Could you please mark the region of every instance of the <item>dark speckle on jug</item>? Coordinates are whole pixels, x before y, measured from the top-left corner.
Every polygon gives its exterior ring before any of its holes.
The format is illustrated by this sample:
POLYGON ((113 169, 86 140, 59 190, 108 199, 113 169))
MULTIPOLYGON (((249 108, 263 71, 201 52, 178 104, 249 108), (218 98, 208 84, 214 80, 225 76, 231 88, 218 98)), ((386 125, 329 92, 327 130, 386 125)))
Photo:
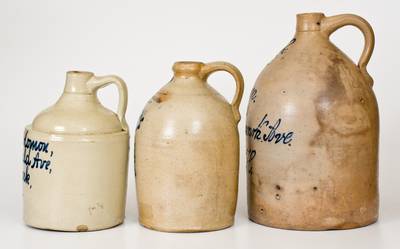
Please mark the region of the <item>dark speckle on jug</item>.
POLYGON ((139 130, 140 128, 141 123, 144 121, 144 110, 141 114, 139 119, 137 123, 136 130, 139 130))
POLYGON ((281 56, 282 55, 288 50, 290 46, 294 44, 296 42, 296 38, 293 38, 285 48, 280 51, 281 56))

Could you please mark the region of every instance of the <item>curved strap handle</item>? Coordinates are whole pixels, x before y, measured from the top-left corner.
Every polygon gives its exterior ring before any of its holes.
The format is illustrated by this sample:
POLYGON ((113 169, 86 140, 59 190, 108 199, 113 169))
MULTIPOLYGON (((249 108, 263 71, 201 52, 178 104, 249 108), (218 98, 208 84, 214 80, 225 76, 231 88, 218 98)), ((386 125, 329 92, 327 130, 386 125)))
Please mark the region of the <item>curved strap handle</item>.
POLYGON ((347 25, 351 25, 356 27, 363 33, 365 45, 362 53, 360 58, 358 62, 358 67, 365 79, 372 87, 373 81, 372 77, 368 73, 366 68, 372 54, 374 47, 375 42, 375 38, 373 30, 370 24, 366 20, 359 16, 351 14, 343 14, 330 17, 326 17, 321 20, 321 31, 325 33, 328 37, 334 32, 338 29, 342 27, 347 25))
POLYGON ((233 113, 236 123, 239 123, 241 116, 239 110, 240 103, 242 98, 244 86, 244 82, 243 77, 240 71, 233 65, 229 63, 225 62, 211 62, 213 63, 208 63, 203 66, 200 73, 200 77, 206 81, 209 76, 209 75, 215 72, 220 71, 225 71, 229 73, 234 77, 236 84, 236 90, 235 94, 231 103, 233 113))
POLYGON ((123 129, 127 131, 128 130, 128 126, 125 117, 127 106, 128 98, 127 87, 125 83, 120 77, 113 75, 109 75, 107 76, 93 76, 87 83, 87 85, 91 91, 95 94, 97 94, 97 91, 101 88, 105 87, 111 84, 115 84, 117 86, 119 94, 119 102, 117 112, 118 117, 121 123, 123 129))

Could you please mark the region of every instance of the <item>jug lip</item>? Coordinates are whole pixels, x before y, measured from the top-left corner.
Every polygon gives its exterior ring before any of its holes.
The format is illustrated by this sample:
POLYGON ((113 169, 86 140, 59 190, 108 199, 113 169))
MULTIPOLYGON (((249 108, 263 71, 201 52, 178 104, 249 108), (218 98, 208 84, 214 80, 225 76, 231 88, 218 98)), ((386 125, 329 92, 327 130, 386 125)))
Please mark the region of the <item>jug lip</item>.
POLYGON ((70 70, 66 72, 68 73, 66 74, 88 74, 93 75, 95 74, 89 71, 79 70, 70 70))
POLYGON ((324 18, 325 14, 322 12, 304 12, 296 14, 297 17, 304 17, 319 16, 323 16, 324 18))
POLYGON ((176 76, 183 75, 198 75, 202 69, 205 64, 203 62, 195 61, 178 61, 174 63, 172 69, 174 73, 176 76))
POLYGON ((299 32, 316 31, 320 31, 321 27, 321 21, 325 18, 325 14, 321 12, 311 12, 309 13, 300 13, 296 15, 296 21, 297 19, 296 27, 296 31, 299 32))

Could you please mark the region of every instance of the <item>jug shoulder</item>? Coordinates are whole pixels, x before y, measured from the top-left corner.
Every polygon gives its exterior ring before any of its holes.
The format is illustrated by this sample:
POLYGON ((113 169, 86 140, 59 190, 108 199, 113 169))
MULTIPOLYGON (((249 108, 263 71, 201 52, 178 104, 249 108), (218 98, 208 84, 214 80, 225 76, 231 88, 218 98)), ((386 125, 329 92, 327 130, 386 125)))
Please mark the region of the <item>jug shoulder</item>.
POLYGON ((289 45, 276 56, 263 70, 257 79, 256 84, 257 89, 261 89, 272 84, 281 86, 284 85, 293 85, 293 87, 304 87, 308 89, 311 87, 319 87, 325 84, 329 84, 337 82, 338 84, 342 83, 348 87, 345 89, 356 88, 370 89, 370 85, 366 81, 356 64, 341 51, 328 41, 321 46, 310 47, 310 44, 293 44, 289 45))
POLYGON ((215 138, 220 137, 235 131, 237 129, 231 106, 221 95, 212 94, 214 95, 200 93, 188 94, 183 95, 172 91, 168 91, 168 88, 163 88, 148 102, 138 123, 137 128, 137 135, 142 134, 146 136, 165 137, 174 136, 179 133, 196 135, 201 136, 212 136, 215 138))
POLYGON ((103 134, 118 132, 122 131, 121 124, 116 114, 100 105, 93 107, 88 106, 84 107, 74 106, 59 106, 55 105, 43 111, 36 116, 32 123, 32 129, 38 131, 55 134, 84 134, 86 135, 103 134))

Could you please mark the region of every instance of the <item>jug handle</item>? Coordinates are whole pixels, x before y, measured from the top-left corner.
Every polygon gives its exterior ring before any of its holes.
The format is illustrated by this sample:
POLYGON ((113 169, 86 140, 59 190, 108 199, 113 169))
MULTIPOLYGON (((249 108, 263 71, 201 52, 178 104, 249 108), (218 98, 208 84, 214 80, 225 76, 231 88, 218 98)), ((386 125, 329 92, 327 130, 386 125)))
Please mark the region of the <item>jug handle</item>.
POLYGON ((239 70, 233 65, 229 63, 220 61, 222 62, 216 62, 206 63, 202 68, 200 72, 200 77, 205 80, 213 73, 219 71, 225 71, 231 74, 235 80, 236 84, 236 89, 235 94, 231 103, 233 113, 236 123, 238 124, 241 118, 240 111, 239 113, 239 108, 243 93, 244 87, 244 82, 243 77, 239 70))
POLYGON ((114 75, 108 75, 106 76, 92 76, 87 83, 88 86, 93 93, 96 94, 99 89, 107 86, 111 84, 115 84, 117 87, 119 95, 119 102, 117 110, 117 115, 121 123, 122 128, 126 131, 128 130, 128 126, 125 117, 126 112, 127 108, 128 96, 126 83, 119 77, 114 75))
POLYGON ((364 39, 364 48, 360 58, 357 65, 362 74, 371 87, 373 84, 373 80, 367 71, 366 67, 371 57, 372 53, 374 49, 375 39, 373 30, 370 24, 366 20, 359 16, 351 14, 343 14, 341 15, 332 16, 330 17, 326 17, 321 20, 321 31, 325 33, 328 37, 334 32, 338 29, 344 26, 351 25, 356 27, 363 33, 364 39))

